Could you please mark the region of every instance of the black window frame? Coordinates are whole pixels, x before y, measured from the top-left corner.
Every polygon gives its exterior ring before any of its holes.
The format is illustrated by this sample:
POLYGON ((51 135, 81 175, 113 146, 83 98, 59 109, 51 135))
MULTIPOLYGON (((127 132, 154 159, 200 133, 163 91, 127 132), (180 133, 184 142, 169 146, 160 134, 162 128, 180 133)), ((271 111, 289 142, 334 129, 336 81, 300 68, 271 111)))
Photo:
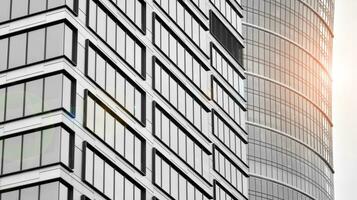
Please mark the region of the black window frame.
POLYGON ((83 141, 82 146, 82 176, 81 178, 84 183, 104 198, 110 200, 109 197, 93 185, 86 180, 86 151, 87 147, 89 149, 96 155, 109 165, 116 171, 122 175, 124 177, 130 181, 130 182, 141 190, 141 200, 145 200, 146 198, 146 188, 142 185, 136 180, 119 167, 114 163, 106 156, 104 155, 97 149, 89 143, 87 141, 83 141))
MULTIPOLYGON (((9 39, 10 37, 26 33, 26 38, 28 38, 28 33, 32 31, 38 30, 50 27, 51 26, 58 25, 63 23, 70 28, 73 32, 72 39, 73 37, 72 50, 72 58, 68 58, 65 54, 51 58, 47 59, 45 58, 42 60, 27 64, 26 64, 12 68, 8 68, 9 62, 9 54, 10 49, 7 50, 7 66, 6 66, 8 69, 1 71, 0 70, 0 74, 16 70, 43 63, 58 59, 63 58, 73 65, 73 66, 77 66, 77 61, 78 57, 77 53, 78 49, 78 29, 67 19, 62 19, 60 20, 54 21, 49 23, 43 24, 26 29, 14 32, 0 36, 0 40, 3 39, 7 38, 9 39)), ((26 56, 25 60, 27 57, 27 45, 23 48, 26 48, 26 56)), ((44 39, 46 44, 46 37, 46 33, 44 39)), ((10 46, 10 42, 8 40, 8 47, 10 46)), ((46 53, 46 48, 44 50, 46 53)))
MULTIPOLYGON (((86 13, 86 27, 102 42, 122 61, 136 74, 141 78, 141 79, 146 80, 146 46, 135 35, 112 13, 98 0, 87 0, 86 13), (115 24, 121 28, 135 43, 142 48, 141 61, 141 73, 138 72, 135 68, 135 66, 133 66, 124 58, 112 47, 110 45, 107 41, 103 38, 94 30, 90 27, 90 1, 97 5, 96 6, 101 8, 105 14, 113 20, 115 24)), ((106 32, 107 34, 107 29, 106 32)))
MULTIPOLYGON (((7 123, 12 122, 37 116, 47 114, 52 112, 61 111, 62 111, 72 118, 75 118, 76 114, 76 82, 77 82, 75 78, 73 78, 71 74, 64 70, 60 70, 58 71, 57 71, 45 74, 42 75, 20 80, 2 85, 1 84, 0 89, 6 88, 12 86, 19 84, 24 84, 28 82, 40 79, 44 79, 51 76, 58 75, 62 75, 69 79, 72 82, 71 89, 72 94, 70 98, 71 110, 72 111, 68 111, 62 106, 61 108, 57 108, 46 111, 42 111, 38 113, 28 115, 8 120, 3 119, 5 120, 1 122, 0 121, 0 125, 7 123)), ((4 117, 6 114, 6 107, 4 110, 4 117)), ((42 97, 42 102, 44 102, 44 94, 42 97)))
MULTIPOLYGON (((155 134, 156 126, 157 125, 155 119, 156 114, 155 109, 157 109, 167 117, 171 121, 176 125, 179 130, 180 128, 182 132, 185 133, 186 137, 190 138, 194 143, 195 145, 199 146, 202 150, 204 152, 208 155, 206 156, 211 156, 212 152, 208 149, 200 142, 180 123, 175 119, 163 108, 155 101, 153 101, 153 106, 152 117, 153 121, 152 126, 152 133, 154 137, 155 138, 164 146, 171 152, 180 160, 186 164, 186 166, 194 172, 206 183, 212 187, 212 183, 195 170, 189 163, 182 158, 169 146, 161 139, 155 134)), ((212 144, 211 142, 210 145, 212 144)))
POLYGON ((89 40, 87 38, 85 46, 85 76, 103 92, 121 108, 136 121, 142 125, 144 127, 146 127, 146 93, 144 89, 143 89, 124 72, 104 53, 95 45, 89 40), (95 52, 95 53, 100 55, 104 60, 105 61, 111 65, 115 70, 117 72, 127 81, 132 84, 135 89, 139 91, 142 95, 141 104, 141 118, 140 120, 123 105, 111 95, 94 80, 92 79, 88 73, 89 48, 92 48, 95 52))
POLYGON ((85 89, 84 94, 84 100, 83 121, 83 127, 100 141, 118 156, 138 172, 144 176, 146 175, 146 141, 144 137, 142 136, 133 128, 121 118, 113 111, 103 102, 87 89, 85 89), (139 169, 116 150, 112 147, 105 141, 98 136, 98 135, 88 128, 87 123, 87 108, 88 98, 92 98, 93 101, 98 104, 107 112, 111 115, 112 115, 115 120, 120 121, 120 122, 125 128, 130 130, 131 133, 137 137, 142 142, 141 147, 141 169, 139 169))

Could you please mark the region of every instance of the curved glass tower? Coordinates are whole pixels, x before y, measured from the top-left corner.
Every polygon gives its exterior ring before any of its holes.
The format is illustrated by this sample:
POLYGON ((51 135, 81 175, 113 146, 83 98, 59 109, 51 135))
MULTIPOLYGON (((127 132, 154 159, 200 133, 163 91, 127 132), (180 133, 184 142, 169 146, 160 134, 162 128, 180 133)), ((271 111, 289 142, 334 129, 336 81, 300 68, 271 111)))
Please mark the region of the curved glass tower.
POLYGON ((245 12, 244 35, 246 39, 245 60, 245 66, 247 70, 247 85, 246 89, 248 106, 248 115, 247 122, 249 137, 249 151, 250 181, 249 196, 251 200, 265 199, 294 200, 330 200, 334 199, 332 143, 331 100, 331 67, 333 30, 334 0, 243 0, 245 12))

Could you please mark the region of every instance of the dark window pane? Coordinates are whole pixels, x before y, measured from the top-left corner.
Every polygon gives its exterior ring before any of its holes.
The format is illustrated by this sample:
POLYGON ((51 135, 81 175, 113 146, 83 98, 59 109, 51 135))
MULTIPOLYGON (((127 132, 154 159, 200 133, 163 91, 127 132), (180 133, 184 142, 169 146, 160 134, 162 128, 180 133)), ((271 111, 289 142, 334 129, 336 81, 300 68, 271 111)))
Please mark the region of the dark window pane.
POLYGON ((10 1, 12 0, 3 0, 1 1, 0 12, 0 22, 2 22, 8 20, 9 20, 10 14, 10 1))
POLYGON ((19 34, 21 35, 17 35, 10 38, 9 64, 9 68, 12 68, 17 67, 23 65, 25 65, 26 48, 26 34, 19 34))
POLYGON ((19 191, 17 190, 9 192, 8 192, 1 194, 1 200, 18 200, 19 196, 19 191))
POLYGON ((11 15, 12 15, 11 17, 12 19, 20 17, 27 15, 28 11, 27 8, 28 10, 28 0, 12 0, 12 10, 11 15))
POLYGON ((63 55, 63 49, 64 29, 64 24, 59 24, 47 28, 46 48, 46 59, 56 57, 58 56, 63 55))
POLYGON ((17 85, 11 86, 7 88, 6 116, 6 120, 9 120, 21 117, 23 116, 23 110, 24 90, 24 84, 19 84, 17 85))
POLYGON ((53 182, 55 183, 50 183, 41 185, 40 188, 40 200, 58 200, 58 193, 59 183, 57 182, 53 182))
POLYGON ((52 128, 43 131, 42 140, 42 165, 45 165, 54 163, 59 162, 60 158, 60 128, 52 128))
POLYGON ((63 75, 56 75, 49 77, 45 78, 45 82, 44 99, 44 111, 52 110, 53 109, 59 108, 61 107, 61 103, 62 97, 61 99, 62 93, 62 79, 63 75))
POLYGON ((32 187, 21 189, 21 200, 38 200, 38 197, 39 193, 38 195, 39 189, 38 191, 38 186, 33 186, 35 187, 32 187))
POLYGON ((27 63, 32 63, 43 60, 44 58, 44 51, 45 33, 45 29, 40 29, 28 33, 28 49, 27 54, 28 52, 27 59, 27 63))
POLYGON ((33 114, 40 113, 42 110, 42 103, 43 83, 43 79, 39 79, 41 80, 37 80, 26 83, 26 88, 25 107, 25 116, 27 116, 33 114))
MULTIPOLYGON (((1 40, 0 41, 0 71, 6 70, 7 68, 7 64, 8 58, 7 60, 8 52, 8 39, 6 38, 1 40)), ((0 12, 1 14, 1 10, 0 12)))
POLYGON ((5 174, 18 171, 20 170, 21 150, 21 136, 19 136, 10 138, 4 140, 4 147, 3 166, 3 174, 5 174))
POLYGON ((22 164, 22 168, 23 170, 31 168, 38 167, 40 164, 40 151, 41 137, 41 133, 40 131, 38 132, 32 133, 24 135, 23 138, 23 149, 22 164))
POLYGON ((54 8, 62 5, 65 5, 65 0, 48 0, 48 9, 54 8))
POLYGON ((30 10, 29 12, 30 14, 42 11, 46 9, 46 0, 30 0, 30 10))

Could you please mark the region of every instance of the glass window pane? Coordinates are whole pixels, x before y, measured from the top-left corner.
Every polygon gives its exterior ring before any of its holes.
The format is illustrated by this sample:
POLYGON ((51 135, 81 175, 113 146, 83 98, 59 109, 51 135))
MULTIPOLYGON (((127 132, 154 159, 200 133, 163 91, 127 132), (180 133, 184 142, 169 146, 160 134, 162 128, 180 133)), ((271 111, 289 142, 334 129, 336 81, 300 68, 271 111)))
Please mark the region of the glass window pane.
POLYGON ((48 199, 54 200, 58 200, 58 188, 59 184, 58 182, 54 182, 52 183, 44 184, 40 186, 40 200, 50 200, 48 199))
POLYGON ((127 34, 126 41, 126 60, 129 64, 130 65, 133 67, 134 67, 134 40, 130 37, 127 34))
POLYGON ((106 62, 102 57, 97 54, 96 65, 97 66, 96 69, 96 82, 101 88, 105 89, 105 74, 106 62))
POLYGON ((46 9, 46 0, 30 0, 30 10, 29 12, 30 14, 42 11, 46 9))
POLYGON ((107 66, 106 75, 106 91, 113 97, 115 97, 115 76, 116 72, 114 68, 108 63, 107 62, 106 68, 107 66))
POLYGON ((40 113, 42 110, 42 103, 43 83, 43 79, 39 79, 41 80, 37 80, 29 82, 26 83, 25 105, 25 116, 27 116, 33 114, 40 113))
POLYGON ((89 27, 94 31, 96 31, 96 12, 97 8, 96 4, 92 1, 88 1, 89 5, 89 27))
POLYGON ((65 26, 65 45, 64 54, 71 60, 73 59, 72 52, 72 48, 74 44, 73 37, 73 33, 72 29, 71 29, 67 26, 65 26))
POLYGON ((0 22, 2 22, 10 19, 10 7, 11 3, 10 5, 11 0, 2 0, 0 8, 0 22))
POLYGON ((23 111, 24 91, 24 84, 19 84, 17 85, 11 86, 7 88, 6 116, 6 120, 9 120, 21 117, 23 116, 23 111))
POLYGON ((105 132, 105 139, 106 143, 107 143, 112 147, 114 148, 114 133, 115 121, 113 117, 113 116, 108 113, 106 115, 105 125, 106 123, 105 132))
POLYGON ((97 32, 100 37, 106 41, 106 20, 107 16, 105 12, 99 7, 97 7, 97 21, 101 23, 97 23, 97 32))
POLYGON ((124 31, 118 26, 117 27, 117 51, 119 55, 123 58, 125 58, 125 41, 126 35, 124 31))
POLYGON ((60 182, 60 190, 59 195, 60 195, 59 199, 62 200, 66 200, 70 199, 68 195, 69 194, 68 192, 68 188, 62 184, 60 182))
POLYGON ((116 73, 116 99, 119 103, 120 104, 124 106, 125 104, 125 79, 118 73, 116 73))
POLYGON ((69 166, 70 146, 70 135, 65 129, 61 128, 61 162, 68 166, 69 166))
POLYGON ((114 170, 110 165, 106 164, 105 165, 105 191, 104 191, 107 196, 111 199, 113 199, 114 181, 114 170))
POLYGON ((63 76, 63 101, 62 105, 68 112, 72 112, 72 107, 71 103, 72 97, 72 82, 67 77, 63 76))
POLYGON ((18 200, 19 198, 19 191, 17 190, 13 191, 12 191, 4 193, 1 194, 1 200, 18 200))
POLYGON ((91 184, 93 184, 93 152, 89 149, 87 147, 86 151, 85 164, 85 180, 87 181, 91 184))
POLYGON ((116 144, 115 142, 116 147, 115 148, 118 153, 119 151, 119 154, 124 156, 125 140, 125 128, 122 124, 117 121, 116 124, 116 144))
POLYGON ((48 9, 54 8, 62 5, 65 5, 65 0, 48 0, 48 9))
POLYGON ((38 195, 39 190, 38 186, 34 186, 32 187, 21 189, 20 194, 21 192, 21 200, 38 200, 39 194, 38 195))
POLYGON ((125 179, 125 200, 133 200, 134 190, 134 186, 129 180, 125 179))
POLYGON ((62 107, 61 106, 61 102, 62 98, 61 99, 62 93, 62 79, 63 75, 53 75, 55 76, 46 77, 45 80, 44 100, 44 111, 47 111, 62 107))
POLYGON ((27 54, 28 52, 27 59, 27 63, 32 63, 43 60, 44 58, 45 33, 45 29, 40 29, 38 30, 32 31, 28 33, 28 49, 27 54))
POLYGON ((107 41, 110 46, 114 49, 115 49, 116 45, 115 36, 116 38, 116 25, 114 21, 109 17, 107 19, 107 25, 108 23, 107 30, 107 41))
POLYGON ((59 24, 57 25, 51 26, 47 28, 46 48, 46 59, 53 58, 58 56, 63 55, 63 50, 64 30, 64 24, 59 24))
POLYGON ((99 136, 100 138, 104 140, 104 124, 105 112, 103 108, 100 105, 96 104, 95 109, 95 134, 99 136))
POLYGON ((3 174, 5 174, 13 172, 20 171, 21 151, 21 140, 22 142, 21 136, 19 136, 10 138, 4 140, 3 165, 3 174))
POLYGON ((94 50, 90 47, 88 49, 88 58, 87 62, 88 60, 87 67, 87 75, 93 80, 95 80, 96 64, 96 54, 94 50))
POLYGON ((4 121, 5 109, 5 88, 1 89, 0 90, 0 122, 4 121))
MULTIPOLYGON (((0 40, 0 71, 2 71, 7 69, 8 53, 8 40, 7 38, 5 39, 0 40)), ((0 12, 1 14, 1 10, 0 12)))
POLYGON ((101 191, 103 191, 104 181, 103 172, 104 174, 104 163, 102 159, 96 155, 94 155, 94 186, 101 191))
POLYGON ((125 106, 126 108, 130 113, 134 114, 134 88, 129 82, 125 82, 127 83, 126 86, 126 106, 125 106))
POLYGON ((62 128, 53 128, 45 130, 44 130, 42 134, 42 157, 41 164, 44 165, 55 163, 60 161, 60 129, 62 128))
POLYGON ((124 177, 120 174, 117 172, 115 172, 115 200, 124 200, 124 177))
POLYGON ((12 10, 11 15, 12 15, 11 17, 12 19, 20 17, 27 15, 28 11, 28 0, 12 0, 12 10))
POLYGON ((26 34, 19 34, 21 35, 17 35, 10 38, 10 42, 9 61, 9 68, 12 68, 20 66, 25 65, 26 49, 26 34))
POLYGON ((41 133, 39 130, 38 132, 27 134, 23 136, 23 147, 22 164, 22 168, 23 170, 32 168, 37 167, 40 165, 40 157, 41 137, 41 133))
POLYGON ((130 163, 134 163, 134 137, 132 133, 127 129, 126 128, 125 140, 126 138, 125 143, 125 157, 130 163))

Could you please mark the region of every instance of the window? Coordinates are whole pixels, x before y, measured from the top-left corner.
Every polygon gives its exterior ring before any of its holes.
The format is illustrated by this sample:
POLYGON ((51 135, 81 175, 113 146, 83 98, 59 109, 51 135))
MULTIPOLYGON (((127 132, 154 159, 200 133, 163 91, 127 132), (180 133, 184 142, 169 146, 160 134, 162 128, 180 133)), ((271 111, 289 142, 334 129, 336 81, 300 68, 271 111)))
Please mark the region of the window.
POLYGON ((77 0, 3 0, 2 5, 0 9, 0 23, 4 23, 9 21, 16 20, 28 15, 37 14, 44 11, 57 8, 66 7, 71 11, 74 13, 77 13, 77 9, 76 11, 74 4, 75 5, 77 0), (11 12, 11 17, 10 14, 10 10, 11 12))
POLYGON ((185 86, 157 59, 155 59, 154 72, 155 76, 153 77, 155 82, 157 81, 161 84, 155 84, 155 90, 168 102, 179 112, 199 131, 206 137, 210 133, 210 129, 204 125, 209 123, 209 109, 198 99, 191 93, 189 89, 185 86), (169 83, 173 82, 177 84, 177 91, 169 91, 178 93, 179 98, 177 100, 171 100, 168 97, 169 92, 168 91, 164 91, 163 87, 156 87, 160 85, 162 86, 169 85, 169 83), (193 101, 195 104, 195 108, 197 112, 193 113, 193 101), (164 74, 166 76, 167 73, 167 78, 163 78, 164 74), (194 117, 193 115, 199 115, 198 117, 194 117))
POLYGON ((146 96, 144 91, 132 80, 121 71, 119 67, 115 65, 112 61, 101 52, 92 44, 87 40, 87 55, 86 76, 90 78, 94 82, 103 90, 114 100, 132 116, 139 122, 144 126, 146 122, 146 118, 144 105, 146 96))
MULTIPOLYGON (((145 78, 145 46, 134 36, 130 32, 124 25, 119 22, 117 18, 110 14, 110 12, 102 5, 97 1, 90 0, 87 13, 90 13, 86 16, 88 17, 88 22, 87 26, 93 31, 108 44, 126 64, 132 68, 135 72, 143 78, 145 78), (117 34, 116 36, 117 44, 112 43, 113 38, 107 37, 105 33, 110 31, 114 31, 112 24, 107 25, 109 21, 110 24, 114 20, 117 34), (97 23, 99 21, 102 23, 97 23), (108 18, 109 20, 105 20, 108 18), (93 13, 96 12, 96 14, 93 13)), ((125 2, 130 0, 117 0, 120 1, 126 1, 125 2)), ((125 8, 128 9, 128 7, 125 8)))
POLYGON ((23 31, 6 35, 0 41, 0 51, 1 55, 0 66, 0 72, 27 66, 51 59, 62 57, 66 58, 74 64, 76 63, 76 55, 74 54, 77 43, 76 38, 76 30, 66 22, 54 22, 54 25, 42 25, 29 32, 23 31))
POLYGON ((72 153, 74 148, 73 137, 71 133, 67 131, 68 128, 61 125, 55 125, 52 127, 45 127, 16 134, 0 138, 0 143, 3 149, 0 153, 0 166, 4 166, 1 173, 0 171, 0 175, 5 175, 12 173, 19 172, 40 167, 44 167, 49 165, 61 163, 69 169, 73 167, 69 157, 73 157, 72 153))
POLYGON ((210 31, 211 33, 217 40, 227 51, 242 67, 243 65, 243 46, 239 41, 230 31, 219 19, 213 12, 214 11, 210 11, 210 31))
POLYGON ((219 174, 232 186, 238 191, 246 197, 248 197, 248 195, 247 191, 248 185, 247 181, 248 179, 248 175, 225 154, 216 146, 214 146, 214 150, 213 155, 214 156, 213 161, 214 170, 219 174))
POLYGON ((245 114, 246 108, 244 108, 243 104, 242 106, 236 98, 232 97, 230 93, 228 92, 226 88, 225 88, 213 77, 212 85, 213 89, 212 96, 213 101, 217 103, 222 110, 226 112, 226 113, 237 125, 241 127, 245 127, 245 114))
POLYGON ((146 6, 145 1, 141 0, 109 0, 114 4, 115 4, 118 9, 125 14, 126 17, 138 28, 142 31, 145 32, 145 8, 146 6))
POLYGON ((245 163, 247 163, 247 157, 246 152, 242 150, 247 148, 247 144, 246 140, 241 137, 240 134, 246 134, 243 129, 239 129, 238 133, 235 129, 234 130, 231 126, 231 125, 226 122, 217 112, 213 111, 213 134, 234 154, 241 160, 245 163))
MULTIPOLYGON (((155 0, 155 4, 156 2, 161 8, 179 27, 194 43, 194 44, 198 46, 203 53, 207 54, 208 49, 207 48, 207 41, 206 36, 207 32, 206 32, 208 29, 193 12, 194 11, 190 10, 186 4, 179 0, 169 1, 165 1, 155 0), (178 16, 185 16, 185 23, 179 23, 180 19, 181 20, 178 16), (190 30, 191 27, 193 27, 193 31, 190 30), (169 2, 169 6, 165 5, 169 2)), ((169 44, 172 44, 171 40, 169 44)), ((171 55, 175 57, 175 54, 171 55)), ((172 59, 175 60, 176 62, 176 59, 172 59)))
MULTIPOLYGON (((215 179, 214 184, 214 191, 215 189, 214 195, 214 199, 217 200, 238 200, 238 198, 233 195, 233 194, 229 192, 229 190, 223 186, 217 181, 215 179)), ((242 198, 247 198, 243 196, 242 196, 242 198)))
POLYGON ((154 165, 154 184, 167 195, 174 199, 180 200, 184 200, 188 199, 193 200, 205 200, 212 199, 209 194, 187 176, 185 173, 180 170, 172 163, 159 152, 155 148, 153 156, 154 165), (180 191, 179 197, 176 197, 177 193, 173 191, 180 191))
POLYGON ((4 113, 5 119, 2 116, 0 122, 5 122, 39 114, 43 112, 56 110, 59 109, 63 109, 67 112, 73 115, 74 113, 74 106, 72 105, 75 97, 74 92, 74 84, 72 78, 66 75, 57 72, 54 74, 47 74, 48 77, 41 76, 22 81, 19 84, 18 82, 5 85, 4 84, 0 90, 0 113, 4 113), (71 102, 67 106, 62 102, 71 102), (68 92, 61 92, 62 90, 68 92))
POLYGON ((233 6, 229 0, 210 0, 212 3, 220 12, 229 23, 239 34, 242 33, 242 22, 241 18, 243 17, 241 13, 233 6))
POLYGON ((143 187, 113 163, 106 159, 105 160, 105 156, 100 153, 93 147, 89 144, 85 142, 84 145, 83 155, 85 159, 83 163, 85 171, 83 178, 87 184, 93 187, 98 191, 105 197, 113 200, 115 195, 115 199, 126 200, 140 200, 145 197, 145 188, 143 187), (90 176, 86 174, 94 174, 94 179, 90 176))
POLYGON ((211 153, 201 144, 185 129, 175 120, 160 106, 155 102, 154 107, 154 128, 155 126, 154 134, 157 138, 167 146, 171 151, 188 165, 192 169, 207 182, 209 183, 209 166, 204 164, 209 162, 209 158, 211 153), (179 153, 181 152, 188 152, 186 153, 179 153))
POLYGON ((190 48, 185 45, 185 43, 180 40, 177 36, 172 33, 167 25, 163 23, 163 22, 156 14, 154 21, 154 26, 155 46, 160 49, 175 66, 192 82, 193 82, 196 87, 198 87, 203 94, 206 95, 206 90, 207 92, 210 84, 207 82, 208 72, 206 71, 210 70, 204 64, 190 49, 190 48), (174 51, 168 51, 168 46, 173 47, 173 46, 178 49, 174 51), (202 78, 197 78, 193 76, 193 68, 196 76, 202 78))
POLYGON ((120 118, 91 93, 88 91, 86 91, 85 100, 86 104, 85 111, 85 122, 84 126, 92 133, 105 143, 125 160, 132 166, 140 172, 145 174, 145 165, 142 152, 145 152, 145 141, 134 129, 129 126, 120 118), (100 115, 97 115, 98 111, 100 111, 100 115))
POLYGON ((49 180, 51 181, 42 182, 25 186, 21 186, 10 190, 0 191, 0 195, 2 200, 49 200, 47 199, 56 200, 67 200, 73 198, 72 187, 66 182, 61 179, 49 180))
POLYGON ((239 95, 243 97, 244 95, 244 77, 235 67, 223 54, 222 52, 218 50, 216 46, 212 43, 211 44, 211 65, 224 79, 239 95))

